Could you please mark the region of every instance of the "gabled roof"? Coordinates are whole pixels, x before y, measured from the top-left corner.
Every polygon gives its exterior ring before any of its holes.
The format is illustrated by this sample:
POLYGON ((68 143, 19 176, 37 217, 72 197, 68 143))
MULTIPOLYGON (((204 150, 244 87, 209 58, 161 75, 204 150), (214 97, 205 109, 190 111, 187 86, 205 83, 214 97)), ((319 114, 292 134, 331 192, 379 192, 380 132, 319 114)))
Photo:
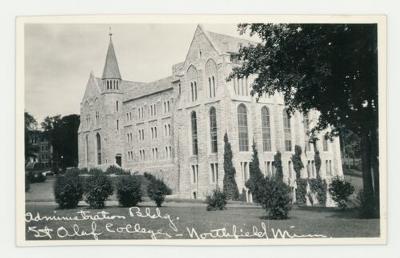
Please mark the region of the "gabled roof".
POLYGON ((241 46, 247 46, 250 44, 256 44, 256 42, 240 38, 208 31, 206 31, 206 34, 212 42, 215 47, 219 53, 236 52, 238 52, 241 46))
POLYGON ((112 41, 111 37, 110 35, 110 40, 106 57, 106 59, 103 71, 102 79, 121 79, 121 77, 117 60, 112 41))
POLYGON ((129 90, 127 90, 125 95, 124 97, 124 101, 127 101, 140 98, 149 95, 153 94, 167 90, 172 89, 172 82, 173 78, 174 77, 170 76, 158 80, 156 81, 146 83, 142 83, 126 81, 122 81, 122 85, 127 84, 127 89, 129 86, 129 90))
POLYGON ((93 72, 91 72, 87 83, 85 92, 83 98, 83 100, 85 100, 89 99, 98 95, 101 91, 100 85, 97 78, 93 75, 93 72))

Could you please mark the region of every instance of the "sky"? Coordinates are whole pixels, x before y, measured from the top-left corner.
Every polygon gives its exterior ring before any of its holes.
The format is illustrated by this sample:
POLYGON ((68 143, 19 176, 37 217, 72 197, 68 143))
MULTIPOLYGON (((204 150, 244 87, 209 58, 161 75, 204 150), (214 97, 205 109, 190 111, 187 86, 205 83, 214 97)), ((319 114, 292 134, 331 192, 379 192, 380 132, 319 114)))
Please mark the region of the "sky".
MULTIPOLYGON (((172 65, 184 61, 187 52, 197 25, 193 24, 44 24, 26 24, 25 32, 25 110, 34 116, 39 123, 47 116, 59 115, 79 114, 81 101, 91 70, 96 77, 101 77, 109 41, 109 33, 110 27, 113 34, 113 42, 122 78, 127 80, 147 82, 156 80, 171 75, 172 65)), ((234 36, 239 36, 236 24, 208 24, 202 26, 207 30, 234 36)), ((249 39, 248 35, 243 37, 249 39)))

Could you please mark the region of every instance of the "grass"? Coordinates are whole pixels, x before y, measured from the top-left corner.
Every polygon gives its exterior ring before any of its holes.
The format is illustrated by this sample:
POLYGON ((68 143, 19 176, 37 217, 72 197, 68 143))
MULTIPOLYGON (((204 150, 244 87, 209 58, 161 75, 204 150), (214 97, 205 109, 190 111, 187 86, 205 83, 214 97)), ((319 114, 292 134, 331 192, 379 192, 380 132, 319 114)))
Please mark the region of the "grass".
MULTIPOLYGON (((342 211, 330 208, 302 207, 292 209, 289 220, 270 220, 266 219, 264 210, 259 207, 253 206, 229 207, 222 211, 206 211, 205 206, 193 206, 189 205, 178 207, 171 206, 160 208, 161 215, 170 215, 177 229, 176 233, 171 227, 168 220, 162 219, 141 218, 136 216, 130 218, 128 208, 116 207, 108 207, 104 210, 111 215, 121 215, 127 217, 124 219, 102 220, 95 221, 96 227, 96 232, 101 233, 97 238, 102 239, 151 239, 151 233, 129 233, 123 230, 127 224, 133 225, 138 224, 141 229, 159 231, 169 234, 172 238, 185 239, 190 238, 189 230, 194 228, 198 234, 210 232, 213 230, 225 228, 227 232, 232 232, 234 225, 238 232, 253 232, 253 226, 257 227, 258 232, 262 230, 262 223, 266 224, 268 236, 272 237, 272 230, 286 230, 292 234, 302 235, 311 234, 323 235, 327 237, 379 237, 379 219, 358 219, 354 210, 342 211), (118 233, 107 232, 107 224, 112 223, 108 227, 116 231, 118 227, 124 232, 118 233)), ((43 221, 34 221, 26 222, 26 239, 31 240, 42 239, 47 240, 51 238, 47 236, 40 238, 35 237, 36 230, 47 228, 52 230, 51 239, 71 239, 75 240, 88 239, 93 239, 93 235, 79 236, 73 234, 75 226, 76 232, 92 232, 92 220, 78 221, 43 221), (66 231, 62 228, 60 237, 56 233, 62 226, 72 235, 67 238, 60 238, 66 231)), ((68 210, 59 210, 56 206, 37 203, 28 203, 25 210, 35 215, 39 212, 41 216, 73 216, 82 210, 95 214, 102 211, 80 207, 68 210)), ((156 208, 152 206, 141 206, 140 209, 143 214, 148 207, 152 214, 156 214, 156 208)), ((155 238, 166 238, 166 235, 159 234, 155 238)))

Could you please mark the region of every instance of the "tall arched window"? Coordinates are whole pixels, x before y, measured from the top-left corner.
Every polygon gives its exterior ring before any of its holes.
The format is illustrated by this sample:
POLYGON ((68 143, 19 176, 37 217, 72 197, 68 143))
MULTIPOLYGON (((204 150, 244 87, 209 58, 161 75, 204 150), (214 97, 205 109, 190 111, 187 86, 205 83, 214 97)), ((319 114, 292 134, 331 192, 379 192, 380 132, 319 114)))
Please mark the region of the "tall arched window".
POLYGON ((261 110, 262 130, 263 147, 263 151, 271 151, 271 135, 270 116, 269 110, 265 105, 261 110))
POLYGON ((197 155, 198 153, 198 143, 197 126, 197 119, 196 112, 193 111, 191 114, 191 120, 192 138, 192 153, 193 155, 197 155))
POLYGON ((285 108, 283 111, 283 115, 284 133, 285 147, 285 151, 291 151, 292 149, 291 131, 291 127, 290 118, 287 110, 285 108))
POLYGON ((212 153, 216 153, 218 149, 217 144, 217 124, 216 115, 216 111, 215 107, 211 107, 209 112, 210 122, 210 135, 211 147, 211 151, 212 153))
POLYGON ((85 136, 85 140, 86 156, 86 166, 88 166, 89 160, 89 142, 88 135, 85 136))
POLYGON ((238 115, 238 122, 239 142, 239 151, 247 151, 249 150, 248 131, 247 110, 244 104, 240 104, 237 109, 238 115))
POLYGON ((101 163, 101 138, 99 133, 96 134, 96 138, 97 154, 97 162, 99 166, 101 163))
POLYGON ((328 137, 329 136, 325 135, 323 137, 323 151, 325 151, 325 152, 329 150, 328 145, 328 137))

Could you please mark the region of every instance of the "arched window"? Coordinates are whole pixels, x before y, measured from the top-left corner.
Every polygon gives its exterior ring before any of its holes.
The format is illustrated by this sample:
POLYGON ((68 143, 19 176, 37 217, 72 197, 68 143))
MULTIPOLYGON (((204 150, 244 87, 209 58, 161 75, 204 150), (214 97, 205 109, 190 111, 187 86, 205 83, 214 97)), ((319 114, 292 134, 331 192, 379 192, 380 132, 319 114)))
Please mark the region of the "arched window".
POLYGON ((89 160, 89 142, 88 135, 85 136, 85 140, 86 156, 86 166, 88 166, 89 160))
POLYGON ((193 111, 191 114, 191 120, 192 138, 192 153, 193 155, 197 155, 198 153, 198 142, 197 125, 197 119, 196 112, 193 111))
POLYGON ((292 149, 291 131, 291 127, 290 118, 287 110, 285 108, 283 111, 283 115, 284 133, 285 147, 285 151, 291 151, 292 149))
POLYGON ((99 166, 101 163, 101 138, 99 133, 96 134, 96 138, 97 154, 97 162, 99 166))
POLYGON ((311 144, 309 134, 310 124, 308 115, 307 113, 302 117, 304 117, 304 121, 303 122, 304 126, 305 142, 305 150, 308 151, 306 150, 310 151, 311 149, 311 144))
POLYGON ((325 135, 323 137, 323 151, 325 151, 325 152, 329 150, 328 145, 328 137, 329 136, 325 135))
POLYGON ((262 131, 263 147, 263 151, 271 151, 271 135, 270 116, 269 110, 265 105, 261 110, 262 131))
POLYGON ((238 122, 239 142, 239 151, 247 151, 249 150, 248 131, 247 110, 244 104, 240 104, 237 109, 238 115, 238 122))
POLYGON ((217 144, 217 124, 216 115, 216 111, 215 107, 211 107, 209 112, 210 124, 210 135, 211 147, 211 151, 212 153, 216 153, 218 149, 217 144))

